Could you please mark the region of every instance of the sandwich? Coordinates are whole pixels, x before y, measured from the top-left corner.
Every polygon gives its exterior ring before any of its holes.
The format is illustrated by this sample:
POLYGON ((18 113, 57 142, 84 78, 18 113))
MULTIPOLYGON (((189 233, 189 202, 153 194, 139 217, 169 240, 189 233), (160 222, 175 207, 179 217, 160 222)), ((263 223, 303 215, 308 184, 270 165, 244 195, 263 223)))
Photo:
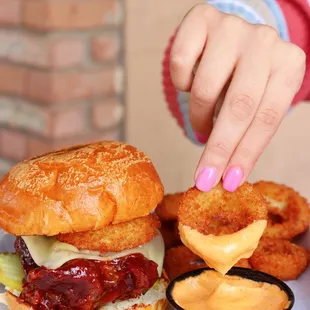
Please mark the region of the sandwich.
POLYGON ((163 197, 163 187, 159 177, 150 159, 138 149, 124 143, 107 141, 63 149, 24 161, 13 167, 0 182, 0 228, 16 237, 15 244, 16 253, 0 253, 0 281, 6 288, 6 292, 1 298, 1 302, 6 303, 9 309, 20 310, 36 309, 40 310, 147 309, 164 309, 166 305, 165 293, 166 282, 162 275, 162 268, 164 256, 164 242, 159 232, 160 224, 154 210, 163 197))

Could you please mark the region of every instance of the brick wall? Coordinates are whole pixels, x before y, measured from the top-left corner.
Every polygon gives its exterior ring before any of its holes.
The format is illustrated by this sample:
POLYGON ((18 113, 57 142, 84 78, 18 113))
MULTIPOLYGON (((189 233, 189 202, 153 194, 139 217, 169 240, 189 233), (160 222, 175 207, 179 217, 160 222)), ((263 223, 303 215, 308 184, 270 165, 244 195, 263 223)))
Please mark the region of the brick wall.
POLYGON ((122 90, 123 86, 122 41, 123 0, 0 0, 0 174, 5 173, 14 162, 57 148, 102 139, 120 139, 123 115, 122 90))

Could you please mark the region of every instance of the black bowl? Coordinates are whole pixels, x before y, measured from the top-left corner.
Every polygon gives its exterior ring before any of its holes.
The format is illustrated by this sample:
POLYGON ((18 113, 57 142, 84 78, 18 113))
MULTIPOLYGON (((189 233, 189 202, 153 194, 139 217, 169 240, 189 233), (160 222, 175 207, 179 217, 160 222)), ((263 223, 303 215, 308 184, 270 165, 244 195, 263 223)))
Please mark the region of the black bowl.
MULTIPOLYGON (((290 302, 290 306, 286 310, 294 309, 293 308, 295 302, 295 298, 292 291, 285 283, 278 279, 268 274, 258 271, 250 269, 238 267, 234 267, 226 274, 228 275, 237 276, 257 282, 264 282, 278 286, 282 290, 286 293, 290 302)), ((183 274, 171 281, 167 288, 166 295, 169 302, 173 309, 178 310, 185 310, 179 306, 174 300, 172 296, 172 291, 176 282, 178 282, 190 277, 194 277, 199 275, 205 271, 213 269, 207 268, 204 268, 191 271, 183 274)))

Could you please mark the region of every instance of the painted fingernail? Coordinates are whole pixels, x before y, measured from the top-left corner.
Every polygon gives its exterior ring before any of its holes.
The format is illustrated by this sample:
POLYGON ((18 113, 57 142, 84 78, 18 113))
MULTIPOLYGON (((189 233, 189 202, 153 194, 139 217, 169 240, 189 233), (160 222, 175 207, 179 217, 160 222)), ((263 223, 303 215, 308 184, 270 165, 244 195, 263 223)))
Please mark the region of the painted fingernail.
POLYGON ((202 169, 199 174, 196 180, 196 187, 201 191, 206 192, 210 191, 213 187, 216 181, 217 177, 216 173, 216 169, 213 167, 207 167, 203 169, 202 169))
POLYGON ((198 132, 195 132, 196 139, 201 143, 204 144, 207 142, 207 137, 204 135, 198 132))
POLYGON ((241 169, 239 168, 230 168, 227 172, 224 178, 223 183, 223 188, 228 191, 230 192, 234 192, 237 189, 241 182, 243 178, 243 173, 241 169))

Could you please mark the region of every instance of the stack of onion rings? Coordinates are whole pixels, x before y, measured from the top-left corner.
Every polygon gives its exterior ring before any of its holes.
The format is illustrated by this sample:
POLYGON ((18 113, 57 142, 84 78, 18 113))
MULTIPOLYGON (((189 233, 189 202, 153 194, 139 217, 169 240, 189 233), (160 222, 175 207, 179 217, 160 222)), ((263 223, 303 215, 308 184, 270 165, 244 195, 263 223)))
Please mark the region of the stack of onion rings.
POLYGON ((264 236, 279 239, 291 240, 295 237, 305 232, 309 226, 310 209, 306 199, 299 195, 296 191, 289 187, 271 182, 262 181, 254 184, 254 186, 265 198, 268 204, 268 223, 267 228, 264 233, 264 236))

